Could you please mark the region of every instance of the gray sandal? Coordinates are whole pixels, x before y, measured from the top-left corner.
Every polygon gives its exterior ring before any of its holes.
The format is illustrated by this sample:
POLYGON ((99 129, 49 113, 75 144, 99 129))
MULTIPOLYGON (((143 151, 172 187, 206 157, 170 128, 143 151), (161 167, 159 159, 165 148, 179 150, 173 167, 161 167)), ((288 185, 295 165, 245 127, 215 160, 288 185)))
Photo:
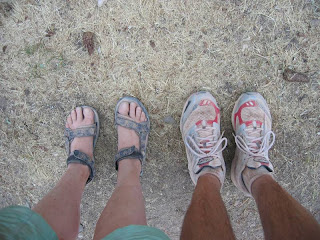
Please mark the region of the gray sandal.
MULTIPOLYGON (((120 99, 117 104, 115 110, 115 125, 118 126, 118 125, 126 128, 134 130, 137 134, 139 138, 139 150, 134 146, 129 147, 125 148, 119 150, 115 157, 115 165, 117 171, 118 169, 118 164, 120 160, 127 159, 139 159, 142 165, 145 160, 146 156, 147 139, 150 131, 150 121, 148 113, 146 109, 142 103, 136 98, 127 96, 120 99), (147 121, 139 123, 135 122, 130 118, 122 115, 118 113, 119 106, 123 102, 135 102, 138 106, 142 108, 142 111, 146 114, 147 121)), ((141 174, 142 176, 142 169, 141 174)))
POLYGON ((65 143, 66 151, 68 156, 67 161, 67 165, 71 163, 77 163, 88 166, 90 170, 90 175, 87 181, 87 184, 93 179, 95 174, 94 163, 94 158, 90 160, 89 156, 82 152, 78 150, 76 150, 71 153, 70 149, 72 141, 77 137, 81 137, 94 136, 93 141, 93 148, 95 148, 99 133, 100 126, 99 119, 97 111, 93 108, 88 106, 81 106, 83 110, 85 108, 90 108, 94 113, 94 119, 95 123, 91 125, 89 125, 83 126, 73 130, 69 128, 65 128, 65 136, 66 138, 65 143))

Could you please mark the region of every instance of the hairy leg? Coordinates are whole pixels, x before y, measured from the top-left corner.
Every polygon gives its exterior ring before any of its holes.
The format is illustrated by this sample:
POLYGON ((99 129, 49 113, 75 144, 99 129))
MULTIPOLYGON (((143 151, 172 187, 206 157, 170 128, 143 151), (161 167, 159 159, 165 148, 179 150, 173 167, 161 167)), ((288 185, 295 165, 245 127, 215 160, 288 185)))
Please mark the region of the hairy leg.
POLYGON ((252 189, 252 193, 258 207, 262 223, 264 230, 265 238, 275 240, 279 239, 283 240, 290 239, 304 239, 313 240, 320 239, 320 226, 310 213, 293 198, 271 177, 265 174, 253 182, 252 189))
POLYGON ((181 239, 185 240, 186 239, 235 239, 235 238, 227 213, 226 209, 220 194, 220 182, 217 177, 210 174, 205 174, 199 178, 193 195, 191 203, 185 217, 182 228, 181 239))

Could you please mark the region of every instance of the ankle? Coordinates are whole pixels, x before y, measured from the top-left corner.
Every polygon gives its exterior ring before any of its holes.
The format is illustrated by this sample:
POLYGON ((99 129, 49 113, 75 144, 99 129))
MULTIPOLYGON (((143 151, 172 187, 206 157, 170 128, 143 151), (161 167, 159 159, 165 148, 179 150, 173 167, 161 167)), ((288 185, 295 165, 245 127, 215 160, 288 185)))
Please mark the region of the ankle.
POLYGON ((68 165, 67 172, 71 173, 69 174, 74 174, 80 177, 80 178, 85 180, 86 182, 90 175, 90 170, 88 166, 77 163, 71 163, 69 164, 68 165))
POLYGON ((200 184, 209 184, 211 185, 216 189, 220 191, 221 185, 219 178, 217 176, 210 173, 206 173, 202 175, 199 178, 197 183, 200 184))
POLYGON ((121 183, 127 183, 131 184, 132 183, 137 184, 135 183, 140 183, 141 164, 139 160, 135 159, 124 159, 119 162, 118 175, 118 184, 121 183))
POLYGON ((256 169, 253 169, 246 167, 242 173, 242 179, 245 186, 250 194, 252 195, 252 185, 257 179, 267 175, 271 177, 271 173, 264 167, 262 166, 256 169))
POLYGON ((119 170, 118 168, 119 173, 122 172, 129 171, 133 171, 138 173, 139 175, 141 171, 141 164, 140 160, 136 159, 124 159, 120 161, 119 160, 118 166, 119 164, 119 170))
POLYGON ((269 187, 275 183, 277 183, 276 182, 271 175, 265 174, 267 175, 263 175, 258 178, 251 184, 251 188, 252 196, 256 199, 261 193, 261 191, 265 191, 266 188, 269 187))

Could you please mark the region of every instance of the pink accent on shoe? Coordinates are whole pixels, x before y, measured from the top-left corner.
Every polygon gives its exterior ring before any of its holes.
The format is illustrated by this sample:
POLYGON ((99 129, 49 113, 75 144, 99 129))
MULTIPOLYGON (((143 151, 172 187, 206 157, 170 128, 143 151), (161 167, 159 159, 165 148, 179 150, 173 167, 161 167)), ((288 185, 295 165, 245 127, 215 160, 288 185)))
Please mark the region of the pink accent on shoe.
MULTIPOLYGON (((220 111, 218 107, 210 100, 206 99, 200 101, 199 106, 210 106, 210 105, 214 107, 216 114, 216 118, 213 120, 207 120, 207 122, 210 126, 214 122, 218 123, 218 121, 220 118, 220 111)), ((201 123, 201 122, 200 120, 198 123, 197 121, 197 126, 200 121, 200 125, 201 123)))
MULTIPOLYGON (((214 122, 218 123, 218 119, 217 121, 213 120, 206 120, 207 126, 213 126, 213 122, 214 122)), ((196 122, 197 127, 198 126, 202 125, 203 121, 204 120, 198 120, 200 121, 196 122)))
MULTIPOLYGON (((244 108, 249 107, 255 107, 259 105, 253 100, 249 100, 251 101, 246 102, 240 106, 238 110, 234 115, 234 126, 236 130, 236 120, 237 116, 239 120, 239 125, 242 125, 243 123, 247 126, 251 125, 253 123, 252 119, 251 121, 243 121, 242 116, 241 118, 241 113, 244 108)), ((263 123, 261 121, 257 120, 256 119, 256 123, 261 127, 263 123)))
POLYGON ((209 164, 209 162, 205 163, 204 163, 200 165, 199 164, 199 168, 201 168, 205 166, 208 166, 209 164))

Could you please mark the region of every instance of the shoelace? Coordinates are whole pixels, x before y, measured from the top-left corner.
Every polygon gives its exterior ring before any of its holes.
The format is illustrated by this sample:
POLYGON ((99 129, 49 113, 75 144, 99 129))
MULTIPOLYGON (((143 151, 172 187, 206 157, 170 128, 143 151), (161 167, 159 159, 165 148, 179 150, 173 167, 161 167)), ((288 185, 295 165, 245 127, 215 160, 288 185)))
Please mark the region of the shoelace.
POLYGON ((271 148, 275 141, 275 135, 273 131, 269 131, 263 136, 259 137, 255 136, 259 130, 261 134, 261 132, 264 130, 260 127, 249 127, 245 129, 247 135, 244 140, 244 138, 238 135, 234 135, 236 144, 241 151, 248 154, 249 156, 256 157, 260 157, 263 159, 255 159, 258 161, 266 162, 262 160, 265 159, 268 163, 269 159, 267 153, 270 148, 271 148), (270 139, 272 135, 272 141, 270 144, 270 139))
POLYGON ((226 148, 227 144, 227 140, 224 136, 222 139, 223 133, 221 135, 217 140, 215 140, 218 133, 217 129, 213 127, 207 126, 205 128, 201 128, 194 130, 199 134, 197 135, 194 140, 191 136, 187 136, 186 143, 187 148, 195 155, 198 157, 198 161, 203 158, 208 157, 212 157, 212 161, 215 157, 219 158, 219 153, 220 153, 226 148), (205 137, 200 137, 204 132, 207 136, 205 137), (223 142, 225 142, 225 144, 219 149, 223 142), (188 143, 190 142, 194 147, 194 148, 188 143))

